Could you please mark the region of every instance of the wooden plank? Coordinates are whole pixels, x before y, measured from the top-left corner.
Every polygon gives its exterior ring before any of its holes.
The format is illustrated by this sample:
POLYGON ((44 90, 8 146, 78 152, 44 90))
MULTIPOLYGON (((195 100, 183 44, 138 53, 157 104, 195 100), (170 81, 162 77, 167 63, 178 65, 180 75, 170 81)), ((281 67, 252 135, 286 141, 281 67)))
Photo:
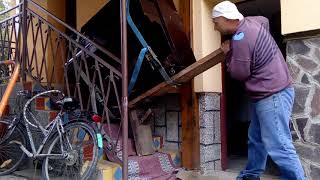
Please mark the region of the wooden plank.
POLYGON ((194 81, 192 84, 192 90, 193 108, 193 123, 192 123, 194 128, 193 133, 193 169, 200 169, 200 123, 199 102, 199 98, 195 92, 194 91, 194 81))
POLYGON ((179 14, 182 20, 183 24, 183 28, 186 34, 188 39, 190 39, 191 18, 190 19, 191 11, 190 13, 191 7, 190 9, 191 4, 190 0, 180 0, 179 5, 179 14))
MULTIPOLYGON (((182 124, 182 146, 181 150, 182 154, 182 167, 189 169, 200 169, 200 142, 199 119, 199 110, 198 99, 194 91, 193 87, 193 80, 184 86, 180 92, 180 101, 182 110, 181 114, 182 124)), ((180 0, 180 14, 182 18, 183 26, 192 47, 191 39, 192 21, 192 7, 191 9, 192 1, 190 0, 180 0)))
POLYGON ((136 150, 138 155, 141 156, 154 154, 155 152, 155 150, 153 146, 152 132, 151 128, 150 123, 143 122, 145 123, 143 124, 141 124, 139 119, 137 110, 130 110, 129 115, 130 113, 130 121, 134 137, 136 150))
POLYGON ((181 88, 180 95, 181 108, 182 128, 182 145, 181 149, 182 153, 182 167, 189 169, 198 169, 200 166, 200 143, 199 112, 198 99, 195 94, 193 90, 193 83, 187 83, 181 88))
MULTIPOLYGON (((197 61, 183 70, 181 71, 177 74, 171 77, 174 82, 180 84, 186 83, 187 82, 191 80, 196 76, 214 66, 223 61, 225 57, 221 49, 218 49, 207 56, 197 61)), ((167 82, 163 82, 139 96, 129 102, 129 108, 132 108, 139 103, 149 101, 152 97, 166 94, 172 87, 172 85, 165 83, 167 82)))

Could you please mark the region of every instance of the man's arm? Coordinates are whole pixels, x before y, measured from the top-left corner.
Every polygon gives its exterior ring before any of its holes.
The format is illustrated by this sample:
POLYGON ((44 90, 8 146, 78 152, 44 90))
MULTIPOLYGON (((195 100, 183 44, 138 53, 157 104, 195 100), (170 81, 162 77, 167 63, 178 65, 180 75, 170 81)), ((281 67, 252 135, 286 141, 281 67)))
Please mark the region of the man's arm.
POLYGON ((251 73, 250 69, 251 63, 251 54, 248 41, 246 39, 245 34, 243 38, 244 39, 236 40, 232 40, 231 46, 232 52, 229 62, 228 64, 227 62, 227 70, 230 74, 231 77, 240 81, 244 81, 249 77, 251 73))

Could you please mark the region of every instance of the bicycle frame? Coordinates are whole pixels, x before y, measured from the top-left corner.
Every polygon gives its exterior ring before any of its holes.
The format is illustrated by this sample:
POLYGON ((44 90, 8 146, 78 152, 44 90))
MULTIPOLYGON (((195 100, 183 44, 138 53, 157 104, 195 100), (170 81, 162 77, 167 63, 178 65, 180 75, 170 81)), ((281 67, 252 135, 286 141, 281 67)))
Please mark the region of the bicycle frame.
POLYGON ((28 138, 31 146, 32 152, 32 153, 24 151, 29 157, 35 157, 33 158, 44 157, 56 157, 61 158, 65 157, 65 152, 63 148, 63 145, 61 144, 61 149, 63 153, 61 154, 41 154, 42 151, 44 147, 47 143, 49 139, 54 132, 54 128, 56 128, 60 138, 61 143, 62 142, 62 133, 64 133, 64 130, 62 121, 61 117, 62 113, 60 111, 58 115, 50 124, 49 123, 45 129, 46 129, 50 128, 44 132, 42 131, 43 136, 44 134, 44 138, 38 149, 35 148, 35 145, 33 140, 31 131, 29 126, 31 125, 26 121, 24 121, 27 132, 28 138))
MULTIPOLYGON (((40 122, 36 119, 32 113, 31 114, 32 118, 33 118, 37 125, 32 124, 28 119, 26 115, 27 108, 30 103, 36 98, 45 94, 52 93, 61 93, 60 91, 56 90, 49 90, 51 91, 46 91, 38 94, 34 96, 26 102, 23 109, 23 113, 19 116, 23 118, 25 128, 26 128, 28 138, 31 148, 32 152, 30 152, 27 148, 20 144, 20 147, 25 154, 29 157, 37 158, 42 157, 62 158, 66 157, 66 153, 61 142, 61 150, 62 154, 41 154, 42 151, 44 147, 53 133, 55 133, 54 129, 56 128, 59 135, 60 140, 62 143, 62 134, 65 132, 63 126, 62 118, 61 118, 64 113, 61 109, 55 119, 50 122, 46 127, 43 127, 40 122), (40 129, 42 134, 44 135, 44 138, 38 148, 39 149, 36 149, 30 128, 30 126, 32 126, 40 129)), ((17 123, 13 124, 14 127, 20 122, 18 121, 17 123)), ((70 142, 68 142, 71 148, 70 142)))

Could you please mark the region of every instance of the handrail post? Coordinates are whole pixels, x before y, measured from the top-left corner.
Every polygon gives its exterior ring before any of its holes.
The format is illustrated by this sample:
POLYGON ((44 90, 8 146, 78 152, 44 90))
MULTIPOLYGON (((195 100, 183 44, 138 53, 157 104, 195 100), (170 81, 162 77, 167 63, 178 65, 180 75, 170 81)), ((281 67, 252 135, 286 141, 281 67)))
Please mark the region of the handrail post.
POLYGON ((26 80, 25 72, 27 57, 27 31, 28 33, 27 26, 27 20, 28 20, 27 16, 27 12, 28 0, 23 0, 22 9, 22 28, 21 26, 22 34, 22 48, 21 65, 21 71, 22 81, 25 82, 26 80))
POLYGON ((122 129, 122 137, 123 139, 122 144, 123 142, 122 151, 123 149, 122 158, 123 162, 122 167, 122 176, 124 180, 128 180, 128 126, 128 80, 127 59, 127 30, 126 9, 126 0, 120 0, 121 6, 120 4, 121 19, 120 17, 121 25, 121 55, 122 77, 122 124, 123 122, 122 129))

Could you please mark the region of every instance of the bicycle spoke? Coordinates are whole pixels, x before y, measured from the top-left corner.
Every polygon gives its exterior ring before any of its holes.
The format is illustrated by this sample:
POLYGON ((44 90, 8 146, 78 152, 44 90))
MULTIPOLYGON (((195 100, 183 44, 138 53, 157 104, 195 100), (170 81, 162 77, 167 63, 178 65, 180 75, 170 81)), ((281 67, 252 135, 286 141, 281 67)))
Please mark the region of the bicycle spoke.
POLYGON ((76 121, 75 125, 70 128, 65 128, 64 139, 62 143, 59 139, 56 139, 52 145, 52 150, 49 154, 53 153, 53 152, 57 153, 61 153, 60 146, 61 142, 66 151, 67 155, 65 159, 59 160, 53 160, 52 158, 48 158, 48 165, 53 166, 61 167, 61 174, 54 174, 54 172, 48 171, 49 177, 55 177, 71 179, 82 179, 82 177, 87 175, 92 172, 92 160, 95 158, 92 156, 97 156, 97 142, 93 141, 95 133, 91 132, 91 134, 87 129, 89 126, 82 127, 81 122, 79 126, 76 121))

